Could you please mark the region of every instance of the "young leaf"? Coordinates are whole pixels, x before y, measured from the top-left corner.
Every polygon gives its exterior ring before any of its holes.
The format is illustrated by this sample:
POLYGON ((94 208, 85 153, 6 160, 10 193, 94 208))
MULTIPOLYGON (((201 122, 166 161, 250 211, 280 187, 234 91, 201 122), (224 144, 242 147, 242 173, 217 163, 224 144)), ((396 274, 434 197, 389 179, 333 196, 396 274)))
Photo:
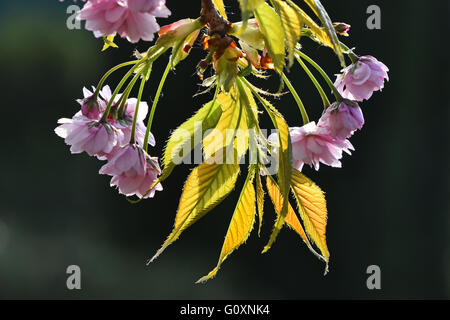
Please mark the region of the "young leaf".
POLYGON ((222 114, 221 104, 218 98, 215 103, 212 101, 206 104, 198 110, 196 114, 177 128, 171 135, 166 145, 163 158, 164 169, 160 178, 159 179, 160 182, 166 179, 170 174, 177 164, 174 160, 174 155, 181 159, 186 156, 185 152, 188 153, 192 151, 195 147, 194 142, 195 144, 194 138, 197 134, 203 136, 205 131, 216 126, 222 114), (197 125, 198 123, 202 123, 201 127, 197 125))
POLYGON ((241 10, 242 20, 245 21, 250 17, 254 10, 255 10, 264 3, 265 3, 265 0, 239 0, 241 10))
POLYGON ((220 14, 223 18, 227 19, 227 15, 225 11, 223 0, 213 0, 213 3, 216 8, 220 14))
POLYGON ((326 243, 326 233, 327 213, 325 196, 321 189, 313 182, 297 170, 294 169, 292 176, 292 190, 296 199, 300 213, 302 219, 306 230, 310 238, 317 246, 320 250, 327 264, 329 260, 329 252, 326 243))
POLYGON ((263 214, 264 208, 264 191, 262 185, 260 171, 259 165, 258 168, 256 172, 256 189, 257 205, 259 218, 258 237, 260 236, 262 226, 263 218, 264 212, 263 214))
POLYGON ((345 60, 341 49, 339 40, 332 22, 330 18, 325 9, 319 0, 304 0, 310 7, 321 21, 327 35, 332 44, 331 48, 332 47, 337 55, 340 61, 342 66, 345 67, 345 60))
POLYGON ((292 159, 291 141, 288 126, 284 119, 278 111, 266 101, 265 102, 266 106, 273 123, 278 131, 278 149, 277 147, 279 165, 278 168, 277 176, 282 198, 284 199, 280 213, 280 217, 276 222, 269 241, 265 247, 263 253, 267 252, 276 239, 276 238, 284 223, 285 218, 288 211, 288 198, 291 181, 292 169, 291 159, 292 159))
POLYGON ((241 167, 237 163, 231 164, 209 164, 203 163, 192 171, 185 184, 183 192, 181 196, 173 230, 157 253, 151 258, 150 262, 154 261, 168 246, 178 239, 181 233, 201 218, 221 202, 233 189, 241 167))
MULTIPOLYGON (((288 206, 288 211, 285 218, 285 223, 299 235, 312 253, 318 257, 319 259, 324 260, 324 258, 315 251, 306 235, 304 230, 294 210, 290 204, 288 206)), ((281 195, 279 187, 275 181, 272 176, 268 176, 266 182, 266 186, 270 197, 274 206, 275 210, 277 214, 277 220, 279 220, 281 216, 280 214, 284 202, 284 198, 281 195)))
POLYGON ((284 34, 283 26, 280 18, 273 8, 266 3, 264 3, 257 8, 254 13, 263 35, 268 53, 274 64, 276 70, 281 73, 284 67, 285 59, 284 60, 285 50, 285 42, 284 37, 280 36, 284 34))
POLYGON ((199 283, 204 282, 212 278, 216 275, 222 264, 230 254, 246 241, 252 230, 254 225, 256 208, 255 203, 255 192, 253 184, 253 181, 255 173, 255 167, 254 165, 250 167, 249 172, 241 193, 230 223, 225 239, 221 252, 217 266, 207 275, 196 282, 199 283))
MULTIPOLYGON (((327 46, 333 49, 333 44, 326 31, 318 25, 316 23, 312 18, 292 1, 288 0, 286 0, 289 4, 298 14, 304 22, 308 27, 310 29, 306 30, 311 32, 313 37, 318 43, 327 46)), ((307 32, 302 32, 307 34, 307 32)))
POLYGON ((246 114, 241 102, 239 95, 235 90, 232 90, 228 93, 221 93, 216 100, 222 105, 223 112, 214 130, 205 136, 203 143, 205 162, 209 162, 210 157, 216 157, 217 153, 230 146, 233 144, 238 153, 239 160, 248 150, 248 138, 247 131, 248 127, 246 114))
POLYGON ((233 24, 229 32, 229 34, 236 37, 247 45, 254 49, 260 50, 264 50, 264 38, 262 33, 256 20, 257 19, 250 19, 245 22, 241 22, 233 23, 233 24), (246 28, 244 25, 245 23, 247 24, 246 28), (245 27, 245 30, 241 29, 245 27))
POLYGON ((283 0, 275 0, 275 4, 280 15, 284 30, 285 38, 287 47, 289 67, 292 66, 294 59, 294 50, 298 41, 300 40, 302 28, 304 23, 302 17, 297 10, 291 6, 283 0))
POLYGON ((246 112, 247 117, 248 129, 255 129, 258 125, 258 108, 253 96, 251 90, 243 85, 240 79, 238 79, 237 84, 238 91, 241 104, 244 108, 246 112))

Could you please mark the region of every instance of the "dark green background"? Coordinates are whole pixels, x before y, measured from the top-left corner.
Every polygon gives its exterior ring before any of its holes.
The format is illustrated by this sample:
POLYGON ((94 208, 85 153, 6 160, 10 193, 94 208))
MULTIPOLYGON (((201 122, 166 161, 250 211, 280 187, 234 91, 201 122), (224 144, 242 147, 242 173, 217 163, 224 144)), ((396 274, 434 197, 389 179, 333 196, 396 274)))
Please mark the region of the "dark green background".
MULTIPOLYGON (((215 265, 238 194, 237 190, 222 204, 189 230, 150 267, 145 266, 146 259, 156 251, 171 230, 183 182, 190 169, 186 166, 178 168, 154 199, 132 206, 109 185, 109 177, 97 175, 101 162, 84 154, 73 156, 62 140, 53 133, 58 118, 71 116, 79 109, 75 99, 80 98, 82 86, 94 85, 108 68, 130 58, 134 48, 144 50, 149 44, 130 45, 119 39, 120 49, 100 53, 102 42, 85 30, 71 31, 66 28, 66 9, 70 1, 0 1, 0 78, 2 118, 0 204, 0 298, 81 299, 90 298, 189 299, 418 298, 450 298, 449 142, 448 67, 448 1, 377 1, 355 0, 323 2, 334 21, 345 21, 352 25, 351 38, 345 40, 349 45, 358 47, 357 53, 373 55, 390 67, 391 81, 369 101, 362 104, 367 125, 351 139, 357 151, 343 159, 343 169, 324 167, 317 173, 306 167, 304 171, 327 192, 329 216, 327 238, 331 253, 330 274, 323 276, 324 265, 309 253, 296 234, 284 228, 270 252, 264 255, 259 254, 270 234, 274 213, 270 203, 266 201, 266 217, 261 240, 254 232, 245 245, 231 256, 215 279, 204 285, 193 284, 215 265), (82 268, 82 291, 66 290, 66 267, 73 263, 82 268), (372 264, 380 265, 382 273, 382 291, 369 291, 366 287, 366 267, 372 264), (366 27, 366 7, 376 3, 382 8, 382 30, 369 31, 366 27)), ((170 76, 156 115, 154 131, 158 144, 152 153, 159 156, 169 133, 211 96, 192 97, 199 89, 194 67, 205 53, 199 48, 170 76)), ((320 114, 321 100, 298 64, 289 74, 315 120, 320 114)), ((338 61, 329 49, 321 48, 305 39, 305 50, 325 67, 329 74, 339 73, 338 61)), ((167 5, 175 14, 159 23, 166 24, 181 18, 198 16, 200 1, 168 1, 167 5)), ((290 126, 300 126, 301 117, 292 98, 287 96, 273 103, 286 115, 290 126)), ((154 67, 153 77, 144 94, 146 100, 151 100, 168 56, 164 56, 154 67)), ((234 0, 230 1, 231 21, 240 20, 234 0)), ((278 84, 275 76, 265 88, 276 88, 278 84)), ((116 84, 120 73, 108 83, 116 84)))

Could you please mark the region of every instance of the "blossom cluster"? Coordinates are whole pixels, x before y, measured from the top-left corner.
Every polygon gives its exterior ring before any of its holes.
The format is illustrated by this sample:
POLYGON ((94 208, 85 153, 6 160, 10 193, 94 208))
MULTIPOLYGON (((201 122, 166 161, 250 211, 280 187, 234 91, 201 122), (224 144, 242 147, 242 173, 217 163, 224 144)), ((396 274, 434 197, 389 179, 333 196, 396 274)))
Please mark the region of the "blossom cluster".
MULTIPOLYGON (((84 88, 84 99, 80 100, 81 110, 70 119, 59 119, 60 126, 54 131, 71 147, 72 154, 84 152, 101 160, 108 160, 107 164, 101 168, 100 173, 112 176, 111 185, 117 186, 120 192, 128 196, 135 195, 141 198, 152 197, 156 190, 162 190, 161 184, 153 185, 161 172, 157 158, 149 157, 145 140, 152 145, 156 144, 154 138, 143 123, 148 111, 147 103, 126 97, 123 102, 121 93, 113 97, 108 85, 104 89, 96 88, 94 93, 84 88)), ((317 123, 313 121, 298 127, 289 127, 292 146, 292 166, 300 172, 305 164, 319 170, 320 163, 333 167, 342 167, 341 160, 344 153, 350 154, 355 149, 349 140, 356 130, 360 130, 364 124, 364 115, 358 103, 371 98, 373 92, 382 90, 388 77, 388 68, 381 62, 371 56, 358 57, 352 53, 352 64, 341 71, 334 84, 329 83, 335 92, 336 102, 327 106, 317 123)), ((184 19, 160 28, 156 21, 156 17, 168 17, 170 12, 165 5, 165 0, 84 0, 85 4, 78 17, 86 22, 86 29, 94 32, 95 36, 107 36, 117 34, 131 42, 142 40, 152 41, 155 33, 159 33, 158 45, 166 50, 170 47, 176 48, 182 44, 182 54, 186 54, 197 37, 203 25, 198 20, 184 19)), ((256 69, 273 69, 273 63, 268 54, 259 26, 255 19, 250 19, 244 33, 236 32, 241 28, 243 23, 230 24, 231 31, 239 38, 240 50, 231 38, 223 38, 204 36, 202 40, 205 50, 214 46, 213 64, 218 80, 217 85, 229 91, 235 82, 239 63, 247 61, 256 69), (263 51, 260 57, 258 50, 263 51)), ((199 75, 212 62, 207 58, 198 63, 199 75)), ((343 23, 334 25, 338 32, 347 34, 349 26, 343 23)), ((272 150, 276 153, 277 134, 272 134, 268 140, 273 146, 272 150)))
POLYGON ((264 189, 261 176, 266 176, 266 190, 277 212, 277 218, 264 252, 270 249, 284 224, 294 229, 313 253, 328 265, 330 254, 326 244, 327 207, 324 192, 301 172, 305 164, 319 171, 320 164, 340 168, 343 155, 355 150, 350 140, 355 132, 362 129, 365 122, 360 103, 371 98, 374 92, 381 91, 389 79, 387 66, 372 56, 359 56, 340 41, 337 35, 349 36, 350 24, 332 22, 319 0, 305 2, 321 22, 321 27, 293 1, 276 0, 266 1, 239 1, 243 21, 229 22, 223 0, 202 0, 200 16, 196 19, 186 18, 160 28, 155 19, 170 16, 165 0, 86 0, 78 18, 84 20, 86 28, 105 41, 104 49, 114 45, 113 40, 116 34, 134 43, 140 40, 151 41, 158 32, 158 40, 144 52, 135 51, 133 60, 124 62, 107 71, 94 89, 83 88, 84 97, 78 100, 81 109, 71 118, 59 119, 55 133, 64 140, 73 154, 84 153, 106 162, 98 172, 111 177, 110 184, 122 194, 142 199, 154 197, 156 191, 162 191, 162 184, 180 163, 191 163, 192 153, 198 166, 191 171, 184 185, 173 230, 162 246, 148 262, 153 261, 188 228, 227 197, 236 185, 242 163, 249 157, 248 173, 227 232, 218 264, 209 274, 198 281, 203 282, 215 276, 224 260, 249 238, 257 213, 261 230, 264 189), (215 89, 213 100, 200 107, 194 116, 184 122, 170 135, 162 156, 163 170, 159 168, 159 160, 147 152, 149 146, 156 146, 151 130, 155 112, 169 74, 186 58, 195 44, 202 45, 205 55, 196 65, 196 73, 208 93, 215 89), (262 95, 271 94, 249 82, 250 76, 266 79, 271 69, 286 86, 299 108, 304 124, 298 127, 289 127, 284 116, 262 95), (285 73, 293 66, 296 59, 313 83, 322 99, 324 111, 317 121, 310 121, 307 110, 285 73), (300 40, 307 37, 335 51, 343 70, 333 82, 318 64, 305 53, 300 40), (148 122, 144 124, 150 107, 142 99, 145 86, 152 76, 153 64, 170 49, 171 53, 154 96, 148 122), (259 126, 259 104, 263 107, 277 130, 266 139, 266 131, 259 126), (125 67, 129 69, 113 91, 105 84, 112 73, 125 67), (303 60, 319 72, 336 99, 330 102, 327 94, 303 60), (300 213, 299 218, 289 205, 290 191, 294 194, 300 213), (137 98, 130 97, 139 80, 140 84, 137 98), (348 57, 352 63, 347 67, 348 57))
MULTIPOLYGON (((148 112, 148 104, 142 100, 138 105, 136 98, 123 99, 120 93, 113 98, 109 86, 105 86, 101 90, 92 92, 86 88, 83 89, 84 98, 77 101, 81 106, 81 110, 74 115, 71 119, 63 118, 58 121, 60 125, 55 129, 55 133, 65 140, 66 144, 71 146, 71 152, 75 154, 84 152, 101 160, 108 161, 100 170, 100 174, 112 175, 111 186, 117 186, 120 193, 129 196, 135 195, 141 198, 153 197, 156 191, 162 190, 161 183, 149 191, 161 172, 157 158, 150 157, 145 150, 144 143, 147 129, 143 121, 146 117, 148 112), (119 110, 122 105, 123 111, 119 110)), ((156 142, 153 135, 148 132, 148 144, 154 146, 156 142)))
POLYGON ((122 37, 133 43, 140 41, 138 40, 151 41, 154 39, 154 35, 160 28, 155 18, 165 18, 169 17, 171 13, 165 4, 165 0, 82 0, 85 4, 79 15, 79 19, 86 21, 86 29, 93 32, 96 37, 106 36, 118 34, 122 37))

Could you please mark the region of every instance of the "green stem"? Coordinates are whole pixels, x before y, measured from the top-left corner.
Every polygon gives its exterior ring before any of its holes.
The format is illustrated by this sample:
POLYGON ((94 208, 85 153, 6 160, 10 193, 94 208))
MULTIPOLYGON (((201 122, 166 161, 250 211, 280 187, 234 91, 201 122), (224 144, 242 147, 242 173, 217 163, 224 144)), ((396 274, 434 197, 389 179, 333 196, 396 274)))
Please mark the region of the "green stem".
POLYGON ((146 82, 146 78, 144 76, 141 81, 136 105, 135 112, 133 120, 131 135, 131 137, 130 141, 133 143, 135 143, 135 135, 137 119, 138 115, 139 107, 142 97, 144 87, 146 82))
POLYGON ((148 120, 146 133, 144 141, 144 145, 143 147, 145 151, 147 151, 148 145, 148 141, 155 112, 161 93, 165 83, 166 79, 171 68, 171 61, 170 58, 162 77, 158 88, 154 99, 150 115, 148 120))
POLYGON ((305 125, 310 122, 308 117, 307 112, 298 94, 295 89, 292 85, 291 83, 284 73, 282 73, 282 77, 284 82, 285 82, 298 106, 302 116, 304 126, 305 125))
POLYGON ((124 116, 126 106, 126 102, 134 86, 138 79, 141 75, 138 73, 137 73, 130 82, 126 88, 118 103, 120 106, 118 112, 119 116, 122 117, 124 116))
POLYGON ((341 101, 342 97, 327 74, 325 72, 317 63, 305 54, 299 50, 295 48, 295 53, 297 54, 313 66, 322 76, 325 80, 332 91, 337 101, 341 101))
POLYGON ((295 55, 296 58, 298 62, 302 67, 306 73, 307 73, 311 80, 314 84, 320 95, 322 99, 324 107, 324 109, 326 109, 330 106, 330 102, 326 94, 321 86, 315 77, 308 68, 298 55, 295 55))
POLYGON ((120 64, 112 68, 103 76, 99 82, 95 91, 94 96, 97 98, 100 91, 103 86, 104 83, 111 74, 121 68, 126 66, 136 64, 142 60, 133 60, 135 61, 131 61, 120 64))
POLYGON ((112 95, 111 99, 109 101, 106 109, 101 120, 103 122, 107 122, 107 119, 111 110, 114 100, 116 96, 124 84, 134 71, 140 64, 139 62, 132 67, 122 79, 119 84, 116 88, 112 95))
POLYGON ((358 60, 358 57, 354 54, 352 50, 347 47, 344 43, 340 42, 339 42, 341 49, 346 52, 347 56, 348 55, 354 65, 358 60))

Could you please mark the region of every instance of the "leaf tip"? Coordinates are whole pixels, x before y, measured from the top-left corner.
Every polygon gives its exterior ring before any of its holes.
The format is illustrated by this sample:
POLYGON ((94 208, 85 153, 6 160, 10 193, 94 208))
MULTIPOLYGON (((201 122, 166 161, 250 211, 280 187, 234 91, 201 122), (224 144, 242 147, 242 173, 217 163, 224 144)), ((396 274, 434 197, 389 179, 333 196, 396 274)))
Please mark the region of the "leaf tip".
POLYGON ((324 276, 326 276, 328 274, 329 270, 329 264, 327 260, 324 272, 324 276))
POLYGON ((158 250, 154 256, 147 261, 147 266, 149 265, 157 259, 164 250, 165 248, 164 246, 158 250))
POLYGON ((270 245, 266 245, 262 251, 261 254, 263 254, 269 251, 271 247, 270 245))
POLYGON ((215 277, 218 271, 218 268, 216 267, 207 275, 201 278, 197 281, 196 280, 196 284, 200 284, 205 283, 209 280, 215 277))

